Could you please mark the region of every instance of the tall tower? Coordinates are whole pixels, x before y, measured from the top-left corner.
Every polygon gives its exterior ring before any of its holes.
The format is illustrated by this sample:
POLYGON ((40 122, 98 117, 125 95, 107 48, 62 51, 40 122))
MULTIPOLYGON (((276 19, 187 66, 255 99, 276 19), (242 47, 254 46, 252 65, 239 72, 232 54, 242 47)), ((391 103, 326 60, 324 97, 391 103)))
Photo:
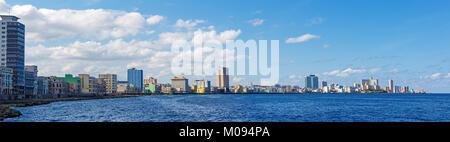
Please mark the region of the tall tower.
POLYGON ((13 70, 13 94, 16 95, 16 99, 22 99, 25 95, 25 74, 24 67, 25 55, 24 57, 25 51, 25 25, 19 22, 19 18, 15 16, 7 15, 0 15, 1 18, 0 23, 0 35, 1 39, 0 40, 0 66, 10 68, 13 70))
POLYGON ((135 91, 139 91, 134 93, 139 93, 143 92, 144 88, 143 87, 143 70, 138 70, 135 68, 130 68, 132 69, 128 69, 127 75, 127 79, 129 83, 129 85, 134 87, 135 91))
POLYGON ((306 76, 305 79, 305 88, 310 89, 318 89, 319 87, 319 83, 318 79, 319 80, 317 76, 313 75, 309 75, 311 76, 306 76))
POLYGON ((394 88, 394 84, 393 80, 389 80, 389 89, 390 93, 395 93, 394 88))
POLYGON ((229 80, 228 69, 225 67, 221 67, 217 69, 216 74, 216 84, 218 88, 225 89, 229 88, 229 80))

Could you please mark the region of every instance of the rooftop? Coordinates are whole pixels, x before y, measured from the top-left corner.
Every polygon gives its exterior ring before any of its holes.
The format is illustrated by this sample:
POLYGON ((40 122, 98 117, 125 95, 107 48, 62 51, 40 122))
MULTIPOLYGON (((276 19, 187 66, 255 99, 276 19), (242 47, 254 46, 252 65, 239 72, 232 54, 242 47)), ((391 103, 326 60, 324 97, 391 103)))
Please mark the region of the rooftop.
POLYGON ((17 21, 21 18, 15 17, 17 16, 7 15, 0 15, 1 20, 8 21, 17 21))

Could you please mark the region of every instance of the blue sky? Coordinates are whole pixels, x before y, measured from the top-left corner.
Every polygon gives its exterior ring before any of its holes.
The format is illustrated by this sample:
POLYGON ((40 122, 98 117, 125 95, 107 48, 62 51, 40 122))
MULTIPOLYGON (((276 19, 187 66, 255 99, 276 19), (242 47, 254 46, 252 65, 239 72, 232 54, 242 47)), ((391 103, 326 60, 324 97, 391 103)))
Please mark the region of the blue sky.
MULTIPOLYGON (((450 1, 446 0, 427 1, 423 0, 343 0, 339 1, 329 0, 262 1, 258 0, 216 0, 212 1, 202 0, 130 0, 126 1, 112 0, 67 0, 63 2, 56 0, 6 0, 6 4, 10 7, 19 6, 13 12, 28 16, 33 13, 22 9, 26 9, 25 5, 31 5, 37 9, 44 9, 57 10, 67 9, 75 11, 81 11, 89 9, 100 9, 124 12, 136 12, 147 18, 156 15, 165 17, 156 24, 144 26, 136 32, 97 39, 89 35, 83 36, 73 35, 65 37, 64 25, 56 32, 40 33, 34 29, 30 30, 41 36, 46 41, 33 41, 27 42, 27 52, 32 52, 26 64, 38 64, 42 70, 39 75, 62 75, 66 73, 76 74, 91 71, 89 67, 81 65, 67 66, 67 62, 82 62, 72 58, 55 57, 51 60, 61 60, 61 68, 54 67, 50 68, 46 66, 49 61, 40 58, 47 55, 38 50, 49 48, 53 50, 62 49, 78 55, 78 50, 69 50, 76 40, 81 43, 94 42, 101 44, 107 44, 118 39, 128 42, 133 40, 140 41, 157 40, 161 34, 169 32, 174 33, 188 32, 209 26, 214 26, 213 30, 219 33, 230 30, 241 31, 235 39, 250 40, 280 40, 280 84, 291 84, 304 86, 303 76, 310 74, 317 74, 321 80, 346 85, 351 85, 363 78, 374 77, 380 79, 381 85, 387 85, 388 79, 392 79, 399 85, 407 85, 416 89, 422 88, 434 92, 450 92, 450 19, 450 1), (180 29, 173 26, 180 19, 187 21, 204 20, 192 29, 180 29), (289 43, 284 42, 290 38, 300 37, 307 34, 313 35, 321 38, 313 38, 303 42, 289 43)), ((125 68, 130 65, 125 62, 116 67, 96 69, 119 74, 120 80, 125 78, 125 68)), ((171 75, 160 75, 163 69, 143 67, 147 76, 158 76, 162 82, 169 79, 171 75)), ((234 84, 251 82, 252 77, 236 77, 234 84)), ((27 24, 28 28, 39 28, 27 24)), ((57 55, 61 52, 57 52, 50 56, 57 55)), ((152 53, 158 51, 152 48, 152 53)))

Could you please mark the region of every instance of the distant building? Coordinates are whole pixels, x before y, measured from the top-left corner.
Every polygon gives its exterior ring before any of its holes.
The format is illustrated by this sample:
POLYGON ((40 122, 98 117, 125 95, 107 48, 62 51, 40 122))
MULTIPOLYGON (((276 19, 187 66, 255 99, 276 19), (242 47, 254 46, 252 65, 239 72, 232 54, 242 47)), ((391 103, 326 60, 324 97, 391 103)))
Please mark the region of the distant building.
POLYGON ((309 75, 311 76, 306 76, 305 79, 305 88, 313 90, 315 90, 319 88, 319 80, 318 82, 319 78, 318 77, 314 75, 309 75))
MULTIPOLYGON (((13 91, 13 70, 11 68, 1 67, 0 68, 0 95, 11 95, 13 91)), ((11 97, 12 96, 9 96, 7 97, 11 97)), ((2 98, 1 96, 0 98, 2 98)), ((10 98, 12 99, 14 98, 10 98)), ((8 100, 10 100, 9 98, 8 100)))
POLYGON ((106 87, 106 93, 112 94, 117 93, 117 75, 115 74, 100 74, 99 77, 99 79, 103 79, 104 80, 106 84, 105 83, 106 87))
POLYGON ((188 79, 187 79, 183 77, 175 77, 170 81, 172 81, 171 86, 172 84, 172 88, 174 88, 177 93, 185 93, 189 92, 189 88, 190 90, 188 83, 188 79))
POLYGON ((75 77, 71 74, 67 74, 63 77, 55 77, 56 79, 60 79, 64 80, 65 83, 67 83, 67 93, 71 95, 78 95, 81 91, 81 84, 80 86, 81 79, 79 77, 75 77))
POLYGON ((362 89, 365 90, 379 90, 380 88, 378 84, 378 80, 377 79, 373 79, 373 77, 369 78, 371 79, 364 79, 361 81, 362 89))
POLYGON ((144 79, 144 92, 147 93, 156 93, 160 92, 160 91, 157 86, 158 85, 157 83, 157 79, 156 79, 152 77, 147 78, 149 79, 144 79))
POLYGON ((21 99, 25 97, 25 70, 24 72, 25 64, 25 25, 19 22, 19 18, 15 16, 5 15, 0 15, 1 18, 0 23, 0 35, 1 39, 0 46, 0 67, 7 67, 13 69, 13 94, 15 95, 15 99, 21 99))
POLYGON ((127 80, 131 87, 133 87, 135 92, 139 93, 143 92, 143 70, 138 70, 135 68, 131 68, 133 69, 128 69, 127 74, 127 80))
POLYGON ((60 98, 61 97, 65 97, 67 94, 67 83, 63 80, 65 79, 59 79, 56 77, 48 77, 49 87, 49 94, 53 96, 54 97, 60 98))
POLYGON ((32 65, 29 65, 25 66, 25 92, 26 98, 36 98, 37 96, 37 89, 38 70, 37 66, 32 65))
POLYGON ((387 92, 392 93, 396 92, 393 90, 395 89, 394 86, 394 81, 393 80, 389 80, 389 91, 387 92))
POLYGON ((225 90, 229 88, 229 79, 228 68, 224 67, 221 67, 216 70, 216 81, 217 87, 221 89, 225 89, 225 90))
POLYGON ((37 80, 38 84, 38 93, 37 93, 39 98, 47 98, 47 96, 49 93, 49 79, 46 77, 38 77, 38 82, 37 80))
POLYGON ((118 81, 117 86, 117 93, 128 93, 129 87, 129 83, 126 81, 118 81))
POLYGON ((211 82, 207 80, 196 80, 194 83, 196 87, 197 85, 197 89, 196 93, 210 93, 211 91, 211 82))
POLYGON ((87 74, 79 74, 78 76, 80 79, 80 83, 81 93, 83 93, 87 94, 91 93, 90 88, 90 76, 87 74))
POLYGON ((322 88, 329 85, 328 84, 326 81, 322 81, 322 88))

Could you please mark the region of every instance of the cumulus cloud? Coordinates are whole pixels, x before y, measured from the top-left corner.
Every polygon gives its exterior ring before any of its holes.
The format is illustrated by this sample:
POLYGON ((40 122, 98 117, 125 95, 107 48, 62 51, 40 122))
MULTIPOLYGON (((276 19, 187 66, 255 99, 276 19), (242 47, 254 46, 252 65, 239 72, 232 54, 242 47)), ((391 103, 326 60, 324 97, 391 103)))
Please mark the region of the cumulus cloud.
POLYGON ((165 18, 162 16, 158 15, 155 15, 151 16, 146 20, 147 24, 152 25, 156 24, 163 20, 165 18))
POLYGON ((264 22, 264 20, 262 19, 255 19, 248 21, 248 22, 254 26, 258 26, 263 24, 264 22))
POLYGON ((365 73, 368 71, 364 69, 357 69, 347 68, 347 69, 340 71, 342 70, 335 70, 330 72, 326 72, 322 74, 324 75, 333 76, 342 77, 346 77, 356 74, 365 73))
POLYGON ((441 73, 435 73, 431 75, 427 75, 421 78, 434 80, 443 79, 449 79, 450 77, 450 73, 445 74, 441 73))
POLYGON ((286 39, 286 43, 299 43, 308 41, 308 40, 320 38, 320 36, 309 34, 305 34, 303 35, 298 37, 290 38, 287 40, 286 39))
POLYGON ((20 17, 22 22, 27 26, 26 39, 29 42, 42 42, 52 40, 67 38, 75 38, 80 37, 88 39, 93 39, 102 40, 110 38, 122 38, 128 36, 133 36, 139 33, 146 23, 149 25, 158 24, 164 17, 159 15, 153 15, 146 19, 142 14, 135 12, 129 12, 116 10, 96 9, 77 10, 69 9, 58 9, 58 10, 42 8, 38 8, 32 5, 20 5, 8 6, 4 0, 0 0, 0 13, 7 14, 9 8, 11 8, 11 14, 20 17))
POLYGON ((178 19, 175 25, 175 27, 181 28, 185 28, 189 29, 193 28, 199 24, 204 23, 206 22, 203 20, 186 20, 178 19))

